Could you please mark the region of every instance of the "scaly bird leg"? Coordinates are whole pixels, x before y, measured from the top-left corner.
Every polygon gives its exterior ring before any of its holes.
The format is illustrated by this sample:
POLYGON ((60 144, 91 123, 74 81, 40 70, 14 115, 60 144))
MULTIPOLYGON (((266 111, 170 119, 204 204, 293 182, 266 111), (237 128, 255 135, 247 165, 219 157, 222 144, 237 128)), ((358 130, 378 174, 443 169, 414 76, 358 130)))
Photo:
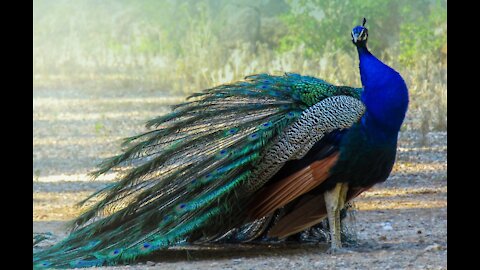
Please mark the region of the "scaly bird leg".
POLYGON ((335 187, 331 190, 325 192, 324 197, 326 205, 328 221, 330 230, 331 242, 331 247, 330 251, 333 252, 338 251, 342 248, 341 237, 340 210, 344 207, 347 193, 348 189, 348 183, 337 183, 335 187))

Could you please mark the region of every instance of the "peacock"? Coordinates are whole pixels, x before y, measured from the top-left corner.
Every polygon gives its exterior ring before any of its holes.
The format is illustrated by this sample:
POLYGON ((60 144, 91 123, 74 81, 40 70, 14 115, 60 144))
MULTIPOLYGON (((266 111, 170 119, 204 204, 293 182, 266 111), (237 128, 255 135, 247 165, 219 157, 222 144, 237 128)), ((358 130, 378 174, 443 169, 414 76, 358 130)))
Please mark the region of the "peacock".
POLYGON ((93 175, 98 176, 111 171, 118 173, 118 180, 94 193, 80 203, 92 203, 88 209, 70 223, 72 231, 66 239, 46 249, 33 254, 34 268, 72 268, 97 266, 131 262, 155 251, 183 243, 213 242, 243 230, 251 239, 263 233, 274 239, 283 239, 317 225, 324 220, 328 220, 331 252, 342 251, 340 212, 348 202, 377 183, 385 181, 389 175, 395 162, 398 134, 408 107, 408 89, 400 74, 374 56, 367 48, 368 33, 365 17, 362 24, 354 27, 351 33, 352 41, 358 52, 362 88, 334 85, 318 78, 291 73, 278 76, 263 74, 247 76, 244 80, 217 86, 192 95, 184 102, 173 107, 172 112, 155 118, 145 123, 149 131, 124 139, 122 153, 103 161, 93 175))

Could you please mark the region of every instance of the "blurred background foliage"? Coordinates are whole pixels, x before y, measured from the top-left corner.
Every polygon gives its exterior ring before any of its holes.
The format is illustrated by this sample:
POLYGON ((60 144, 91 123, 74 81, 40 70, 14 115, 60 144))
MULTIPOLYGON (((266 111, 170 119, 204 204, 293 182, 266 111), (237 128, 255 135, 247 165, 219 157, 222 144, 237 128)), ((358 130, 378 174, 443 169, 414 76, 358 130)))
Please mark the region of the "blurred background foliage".
POLYGON ((185 95, 219 84, 241 79, 248 74, 294 72, 319 77, 336 84, 360 85, 357 53, 351 42, 350 30, 366 16, 369 30, 369 47, 372 52, 403 75, 411 92, 411 106, 405 127, 426 132, 430 130, 447 130, 447 21, 446 0, 357 0, 324 1, 320 0, 144 0, 140 1, 114 0, 35 0, 34 5, 34 63, 34 88, 69 89, 130 89, 134 91, 160 91, 168 95, 185 95))

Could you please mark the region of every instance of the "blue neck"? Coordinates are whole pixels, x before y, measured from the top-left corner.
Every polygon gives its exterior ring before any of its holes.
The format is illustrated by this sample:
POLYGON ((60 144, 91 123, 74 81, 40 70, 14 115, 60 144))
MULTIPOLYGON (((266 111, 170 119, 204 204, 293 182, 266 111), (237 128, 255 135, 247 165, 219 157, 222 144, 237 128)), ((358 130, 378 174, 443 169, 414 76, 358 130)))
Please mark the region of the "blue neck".
POLYGON ((361 120, 361 124, 369 134, 371 134, 375 139, 391 141, 396 140, 408 106, 408 91, 405 82, 398 72, 383 63, 372 54, 369 51, 366 46, 357 46, 357 50, 359 55, 360 65, 359 65, 362 84, 364 88, 361 98, 366 107, 366 112, 361 120))

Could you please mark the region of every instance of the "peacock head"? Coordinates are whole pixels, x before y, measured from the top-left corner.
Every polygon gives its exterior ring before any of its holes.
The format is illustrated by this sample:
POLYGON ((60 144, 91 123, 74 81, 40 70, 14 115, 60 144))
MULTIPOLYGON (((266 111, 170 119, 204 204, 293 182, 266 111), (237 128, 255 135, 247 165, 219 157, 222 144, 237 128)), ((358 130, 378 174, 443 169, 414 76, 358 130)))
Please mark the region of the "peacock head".
POLYGON ((367 42, 368 36, 368 29, 365 27, 364 26, 366 22, 366 18, 363 18, 363 22, 361 26, 360 25, 353 28, 353 29, 351 33, 352 38, 352 42, 357 46, 360 46, 365 47, 367 42))

